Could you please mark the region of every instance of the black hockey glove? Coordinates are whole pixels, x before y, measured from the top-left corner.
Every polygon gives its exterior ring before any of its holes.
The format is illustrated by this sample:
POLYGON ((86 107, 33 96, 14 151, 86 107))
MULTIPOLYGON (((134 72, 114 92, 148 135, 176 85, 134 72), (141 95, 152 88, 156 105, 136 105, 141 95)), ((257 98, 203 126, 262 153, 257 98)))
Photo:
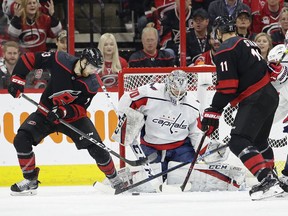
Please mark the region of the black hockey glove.
POLYGON ((208 136, 210 136, 219 126, 219 120, 223 111, 224 110, 219 110, 215 108, 211 107, 210 107, 206 109, 205 109, 203 114, 203 118, 201 122, 201 130, 207 133, 205 134, 208 136))
POLYGON ((54 123, 55 124, 60 124, 59 119, 61 119, 65 117, 67 112, 66 111, 65 107, 61 106, 55 108, 51 111, 49 113, 48 111, 47 118, 49 121, 54 123))
POLYGON ((8 92, 15 98, 19 98, 24 91, 25 81, 25 80, 20 77, 16 75, 13 75, 11 78, 11 82, 9 86, 8 87, 8 92))

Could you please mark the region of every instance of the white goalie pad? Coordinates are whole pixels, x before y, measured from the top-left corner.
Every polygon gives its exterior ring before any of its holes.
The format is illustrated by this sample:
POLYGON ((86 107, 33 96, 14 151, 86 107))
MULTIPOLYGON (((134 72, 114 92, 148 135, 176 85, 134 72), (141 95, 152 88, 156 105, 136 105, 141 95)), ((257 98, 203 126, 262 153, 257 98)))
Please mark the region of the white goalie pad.
POLYGON ((121 140, 121 133, 123 132, 119 132, 123 129, 121 127, 121 130, 116 129, 113 134, 112 137, 115 141, 121 143, 125 145, 129 145, 136 139, 140 132, 145 122, 144 117, 144 115, 140 112, 129 107, 125 110, 126 120, 126 129, 124 133, 125 135, 125 141, 121 140))
MULTIPOLYGON (((112 188, 109 179, 106 177, 102 182, 98 182, 96 181, 93 185, 93 186, 96 190, 107 194, 111 194, 111 195, 115 193, 115 189, 112 188)), ((129 168, 130 167, 126 167, 119 169, 117 172, 118 176, 122 179, 122 181, 126 183, 127 185, 128 186, 132 184, 133 184, 132 174, 129 168)))
MULTIPOLYGON (((228 156, 229 156, 230 150, 228 147, 226 147, 204 158, 203 161, 208 164, 213 163, 217 163, 222 162, 226 160, 227 160, 228 156)), ((202 149, 206 149, 206 151, 204 153, 207 151, 210 151, 218 148, 226 144, 220 142, 216 140, 211 140, 208 138, 206 138, 208 142, 206 143, 202 149)))
MULTIPOLYGON (((153 180, 139 186, 132 189, 133 192, 137 192, 152 193, 159 192, 159 186, 163 183, 162 176, 159 177, 154 179, 153 180)), ((134 170, 131 166, 131 170, 134 184, 135 183, 147 178, 147 173, 142 167, 134 168, 134 170)), ((162 172, 161 163, 152 163, 154 164, 150 164, 150 166, 153 171, 153 173, 158 173, 162 172)))
MULTIPOLYGON (((188 184, 191 184, 191 187, 189 191, 200 191, 204 192, 215 191, 233 191, 244 190, 246 186, 245 177, 245 170, 239 167, 234 166, 227 164, 216 163, 214 164, 196 164, 189 179, 188 184)), ((168 173, 167 180, 167 185, 181 185, 183 182, 190 166, 189 164, 172 172, 168 173)), ((169 162, 169 168, 173 167, 179 164, 179 162, 169 162)))

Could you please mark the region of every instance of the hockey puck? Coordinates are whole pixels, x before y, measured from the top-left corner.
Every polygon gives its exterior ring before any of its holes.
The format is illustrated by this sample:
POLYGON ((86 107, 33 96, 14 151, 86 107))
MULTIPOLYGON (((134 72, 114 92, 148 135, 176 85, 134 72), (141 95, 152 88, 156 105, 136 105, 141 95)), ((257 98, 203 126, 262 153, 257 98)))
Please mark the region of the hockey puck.
POLYGON ((140 193, 138 192, 132 192, 132 195, 140 195, 140 193))

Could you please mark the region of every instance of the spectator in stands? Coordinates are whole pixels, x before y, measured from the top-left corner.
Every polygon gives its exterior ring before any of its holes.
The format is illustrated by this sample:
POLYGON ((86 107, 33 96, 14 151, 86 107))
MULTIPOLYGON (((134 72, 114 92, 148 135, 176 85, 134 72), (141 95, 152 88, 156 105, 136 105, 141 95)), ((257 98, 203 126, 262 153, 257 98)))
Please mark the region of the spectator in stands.
POLYGON ((273 28, 270 32, 270 37, 271 35, 273 47, 279 44, 283 44, 285 39, 285 35, 288 29, 288 8, 284 7, 283 7, 279 15, 279 25, 277 28, 273 28))
POLYGON ((171 67, 175 66, 175 57, 169 52, 165 50, 163 50, 157 49, 158 41, 158 30, 152 27, 145 27, 142 32, 141 38, 142 44, 144 49, 137 51, 130 56, 129 61, 129 67, 171 67))
POLYGON ((14 68, 20 55, 20 48, 18 43, 14 41, 7 41, 3 46, 3 58, 0 59, 0 89, 7 89, 7 88, 10 83, 10 78, 12 74, 14 68))
POLYGON ((7 30, 8 24, 7 17, 5 15, 3 10, 1 6, 2 2, 1 0, 0 2, 0 38, 2 38, 7 34, 7 30))
POLYGON ((102 35, 101 36, 99 40, 98 47, 98 48, 102 54, 103 58, 103 63, 101 72, 99 72, 101 79, 106 87, 117 87, 118 85, 118 73, 124 68, 128 67, 128 65, 127 61, 123 58, 119 56, 119 53, 117 43, 114 35, 110 33, 106 33, 102 35))
MULTIPOLYGON (((243 0, 243 3, 249 6, 250 7, 252 16, 256 14, 260 14, 261 9, 263 8, 266 2, 266 0, 243 0)), ((280 0, 282 1, 284 0, 280 0)))
POLYGON ((211 32, 210 35, 209 42, 211 49, 203 53, 196 59, 194 64, 193 64, 189 66, 206 65, 213 65, 215 66, 214 60, 214 56, 216 52, 217 49, 219 48, 220 44, 219 40, 216 38, 214 32, 211 32))
POLYGON ((208 10, 208 8, 211 2, 216 1, 214 0, 193 0, 191 1, 192 3, 193 9, 195 10, 199 8, 202 8, 206 10, 207 12, 208 10))
POLYGON ((283 6, 283 1, 281 4, 280 0, 267 0, 263 8, 261 9, 259 14, 255 14, 253 18, 252 31, 256 33, 265 32, 269 34, 270 30, 278 26, 279 15, 283 6))
POLYGON ((267 62, 267 57, 269 52, 272 48, 273 47, 272 43, 272 39, 271 38, 267 33, 261 32, 256 35, 254 40, 259 47, 261 51, 261 55, 267 62))
MULTIPOLYGON (((170 51, 174 56, 178 56, 178 50, 180 42, 179 22, 180 16, 180 0, 175 0, 175 4, 174 2, 175 7, 169 7, 165 9, 167 10, 162 11, 160 22, 160 46, 165 49, 170 51)), ((191 0, 185 0, 186 24, 186 31, 189 31, 193 28, 192 23, 192 13, 191 0)))
MULTIPOLYGON (((15 7, 17 4, 21 4, 21 1, 23 0, 4 0, 2 4, 2 9, 9 21, 10 23, 10 21, 15 14, 15 7)), ((49 14, 49 10, 46 8, 50 6, 49 5, 50 0, 38 0, 39 5, 39 9, 42 13, 49 14)), ((57 0, 58 3, 59 0, 57 0)))
POLYGON ((175 0, 144 0, 143 2, 144 6, 145 16, 141 17, 142 18, 138 20, 138 27, 140 34, 145 26, 154 27, 158 29, 160 24, 159 22, 160 20, 160 13, 166 8, 174 5, 175 0))
POLYGON ((209 42, 208 29, 209 21, 209 17, 208 13, 204 9, 200 8, 196 10, 195 10, 192 17, 192 24, 193 28, 187 33, 186 40, 187 42, 186 47, 187 65, 189 65, 194 62, 197 57, 198 57, 203 53, 211 49, 209 42))
POLYGON ((246 38, 253 41, 256 35, 257 34, 250 31, 250 27, 252 23, 252 17, 250 11, 244 10, 240 10, 237 15, 236 20, 236 33, 238 36, 246 38))
POLYGON ((20 41, 20 46, 26 50, 24 51, 29 51, 33 52, 40 51, 47 51, 46 42, 47 37, 55 38, 62 28, 61 24, 54 15, 54 7, 53 0, 49 1, 46 7, 49 12, 49 16, 40 12, 38 0, 22 0, 21 4, 15 4, 14 11, 15 13, 8 28, 8 32, 10 36, 20 41))
POLYGON ((59 32, 57 36, 56 41, 57 51, 62 51, 67 52, 67 31, 65 30, 63 30, 59 32))
POLYGON ((210 21, 213 22, 217 16, 230 16, 234 18, 236 18, 236 16, 240 10, 246 10, 250 12, 251 11, 249 7, 245 4, 243 4, 241 0, 216 0, 212 2, 211 2, 208 8, 208 12, 210 17, 210 21))

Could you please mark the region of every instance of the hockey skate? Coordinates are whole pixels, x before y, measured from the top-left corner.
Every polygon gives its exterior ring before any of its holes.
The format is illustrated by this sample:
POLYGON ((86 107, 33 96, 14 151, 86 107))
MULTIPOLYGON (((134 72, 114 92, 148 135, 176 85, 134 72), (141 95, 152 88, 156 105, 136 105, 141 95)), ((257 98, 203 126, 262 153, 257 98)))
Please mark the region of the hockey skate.
POLYGON ((117 171, 117 176, 111 179, 106 178, 103 182, 100 182, 96 181, 93 185, 94 188, 98 191, 108 194, 114 194, 116 190, 121 190, 119 189, 124 188, 133 183, 131 173, 128 167, 126 167, 117 171))
POLYGON ((288 176, 287 176, 283 174, 280 178, 279 176, 280 187, 287 193, 288 193, 288 176))
POLYGON ((36 176, 32 179, 25 179, 20 182, 16 183, 11 186, 11 193, 9 193, 13 196, 29 196, 36 195, 37 193, 38 184, 41 183, 38 181, 38 177, 40 169, 37 166, 35 169, 36 176))
POLYGON ((266 177, 258 184, 253 186, 249 192, 249 194, 252 200, 260 200, 264 199, 269 198, 280 195, 280 194, 284 193, 283 189, 280 186, 279 180, 271 173, 266 177))

